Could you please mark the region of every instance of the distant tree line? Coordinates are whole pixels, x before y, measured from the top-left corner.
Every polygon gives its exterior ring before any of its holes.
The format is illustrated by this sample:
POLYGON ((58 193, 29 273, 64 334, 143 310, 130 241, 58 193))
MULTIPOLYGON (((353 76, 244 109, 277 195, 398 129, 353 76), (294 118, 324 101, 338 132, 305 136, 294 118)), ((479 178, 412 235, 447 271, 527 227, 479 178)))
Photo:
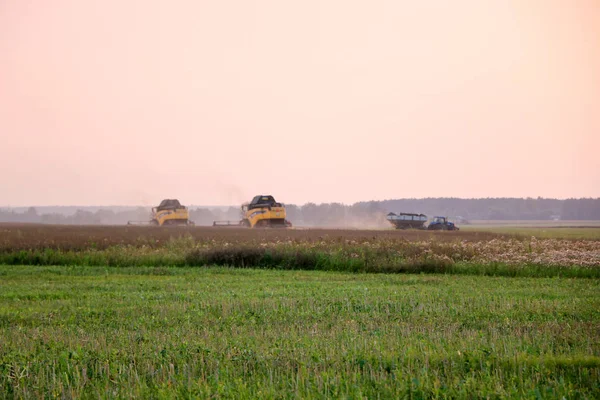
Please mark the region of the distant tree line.
MULTIPOLYGON (((439 215, 470 220, 549 220, 553 219, 572 220, 600 220, 600 198, 588 198, 563 200, 539 198, 497 198, 475 199, 445 198, 425 198, 423 199, 402 199, 361 202, 350 205, 338 203, 326 203, 322 204, 308 203, 302 206, 287 205, 287 219, 297 226, 344 227, 381 227, 388 226, 385 217, 388 212, 399 212, 422 213, 431 216, 439 215)), ((93 208, 81 208, 70 214, 66 214, 54 211, 49 213, 40 212, 31 206, 28 210, 19 212, 8 209, 0 209, 0 222, 16 222, 58 224, 99 224, 122 225, 130 221, 148 221, 150 217, 150 207, 141 207, 129 209, 93 208)), ((225 220, 236 221, 241 218, 240 207, 214 208, 190 207, 190 218, 198 225, 211 225, 214 220, 225 220)))
MULTIPOLYGON (((570 208, 579 206, 579 199, 572 203, 563 200, 540 198, 496 198, 474 199, 448 198, 427 198, 423 199, 406 199, 388 200, 379 202, 384 209, 397 210, 409 210, 405 212, 417 212, 429 215, 458 216, 472 220, 547 220, 557 218, 564 219, 565 212, 571 213, 570 208)), ((590 199, 595 206, 595 219, 600 218, 600 199, 590 199)))

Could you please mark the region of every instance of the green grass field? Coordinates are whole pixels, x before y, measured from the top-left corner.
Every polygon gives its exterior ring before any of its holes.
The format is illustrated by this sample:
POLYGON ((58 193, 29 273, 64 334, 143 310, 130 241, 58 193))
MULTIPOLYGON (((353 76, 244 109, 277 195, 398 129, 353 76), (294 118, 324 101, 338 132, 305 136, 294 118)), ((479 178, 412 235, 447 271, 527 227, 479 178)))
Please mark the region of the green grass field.
POLYGON ((310 271, 274 271, 222 268, 129 268, 0 266, 0 392, 2 397, 103 397, 340 398, 433 398, 457 397, 598 398, 600 394, 600 281, 593 279, 477 277, 473 276, 360 274, 310 271))

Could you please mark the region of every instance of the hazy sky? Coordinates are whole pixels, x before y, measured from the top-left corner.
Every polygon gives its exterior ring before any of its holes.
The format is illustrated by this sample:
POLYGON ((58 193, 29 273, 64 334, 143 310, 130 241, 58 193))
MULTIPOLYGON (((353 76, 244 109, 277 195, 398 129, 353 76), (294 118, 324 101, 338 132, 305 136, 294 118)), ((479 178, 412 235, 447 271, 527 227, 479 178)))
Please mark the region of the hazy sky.
POLYGON ((185 204, 237 204, 259 193, 271 193, 282 202, 295 203, 438 196, 475 197, 525 196, 564 197, 600 196, 600 0, 304 1, 266 1, 0 0, 0 138, 2 143, 0 205, 154 205, 163 198, 177 197, 185 204))

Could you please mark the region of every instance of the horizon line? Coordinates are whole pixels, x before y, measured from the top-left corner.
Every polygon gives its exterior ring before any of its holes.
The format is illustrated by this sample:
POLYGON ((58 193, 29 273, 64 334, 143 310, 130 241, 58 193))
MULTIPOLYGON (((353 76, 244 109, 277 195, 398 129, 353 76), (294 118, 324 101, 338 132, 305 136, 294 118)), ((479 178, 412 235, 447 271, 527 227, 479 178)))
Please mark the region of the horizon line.
MULTIPOLYGON (((440 199, 469 200, 489 200, 493 199, 508 200, 513 200, 517 199, 524 200, 530 199, 535 200, 555 200, 559 201, 572 200, 598 200, 600 197, 568 197, 564 198, 554 197, 543 197, 541 196, 533 197, 459 197, 449 196, 451 197, 408 197, 394 198, 379 200, 363 200, 351 203, 346 203, 337 201, 321 202, 318 203, 311 201, 300 204, 289 202, 283 204, 301 206, 308 204, 332 204, 353 205, 362 203, 381 202, 404 200, 417 200, 440 199)), ((83 205, 79 204, 65 205, 59 205, 55 204, 45 205, 37 204, 39 205, 0 205, 0 209, 29 208, 38 208, 63 207, 68 208, 83 207, 87 208, 112 207, 129 207, 133 208, 144 207, 154 207, 157 205, 143 205, 139 204, 129 205, 125 204, 83 205)), ((211 205, 191 204, 185 207, 201 207, 205 208, 216 207, 236 207, 240 204, 234 205, 230 204, 218 205, 211 205)))

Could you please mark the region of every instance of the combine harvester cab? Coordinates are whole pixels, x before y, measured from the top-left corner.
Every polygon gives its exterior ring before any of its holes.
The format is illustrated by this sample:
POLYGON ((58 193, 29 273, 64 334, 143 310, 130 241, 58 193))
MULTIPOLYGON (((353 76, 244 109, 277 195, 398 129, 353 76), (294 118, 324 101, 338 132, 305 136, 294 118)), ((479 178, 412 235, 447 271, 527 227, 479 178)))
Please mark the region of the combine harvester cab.
POLYGON ((152 208, 152 217, 151 224, 162 226, 165 225, 189 225, 193 223, 189 219, 189 210, 176 199, 165 199, 158 205, 160 206, 152 208))
POLYGON ((425 229, 425 224, 427 220, 427 216, 423 214, 403 213, 396 214, 391 212, 387 216, 387 220, 397 229, 425 229))
POLYGON ((286 227, 286 211, 283 204, 277 202, 272 195, 260 195, 254 197, 250 203, 242 205, 242 211, 244 215, 242 222, 243 225, 251 227, 286 227))
POLYGON ((285 206, 275 200, 273 196, 269 195, 259 195, 254 197, 250 203, 246 203, 241 206, 242 218, 240 222, 226 221, 214 221, 212 226, 222 227, 233 226, 237 226, 253 228, 264 227, 283 227, 281 228, 291 227, 291 223, 286 220, 286 213, 285 206))
POLYGON ((195 225, 189 218, 189 210, 176 199, 165 199, 156 207, 152 207, 151 217, 151 221, 128 221, 128 225, 142 225, 165 226, 176 225, 180 226, 185 225, 195 225))

